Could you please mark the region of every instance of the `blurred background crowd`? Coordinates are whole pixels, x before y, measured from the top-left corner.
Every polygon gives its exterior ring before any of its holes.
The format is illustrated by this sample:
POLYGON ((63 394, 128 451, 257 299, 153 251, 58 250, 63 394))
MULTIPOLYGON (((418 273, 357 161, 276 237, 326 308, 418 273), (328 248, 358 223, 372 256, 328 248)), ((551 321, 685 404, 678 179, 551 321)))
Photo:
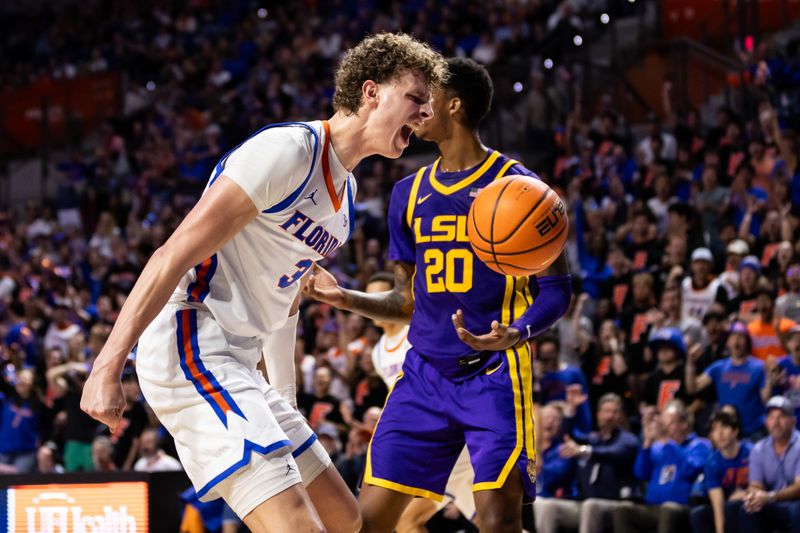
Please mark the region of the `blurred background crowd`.
MULTIPOLYGON (((334 67, 341 54, 368 32, 402 29, 431 43, 446 55, 469 56, 486 65, 497 84, 493 109, 482 131, 484 143, 521 158, 567 201, 572 228, 567 248, 574 280, 573 305, 553 330, 534 341, 539 462, 535 528, 541 532, 596 527, 625 531, 658 531, 713 530, 712 492, 727 501, 728 527, 773 505, 778 517, 800 517, 800 434, 796 433, 800 403, 800 176, 797 163, 800 122, 800 40, 741 40, 723 51, 740 66, 726 99, 687 105, 678 75, 659 77, 647 98, 588 84, 591 65, 576 38, 608 41, 608 17, 648 17, 644 2, 396 0, 266 3, 209 0, 117 2, 93 1, 6 7, 0 23, 0 87, 11 90, 114 71, 124 74, 123 102, 97 129, 67 116, 67 141, 47 155, 52 172, 44 196, 0 211, 0 473, 181 469, 169 439, 143 400, 136 381, 134 352, 123 376, 128 405, 121 430, 112 435, 78 409, 82 384, 143 264, 193 206, 218 158, 266 123, 329 117, 334 67), (753 482, 768 494, 794 485, 797 490, 782 502, 754 501, 753 482), (775 474, 777 456, 797 470, 775 474)), ((368 320, 305 300, 296 345, 300 406, 352 489, 357 491, 369 439, 387 392, 369 357, 382 332, 368 320)), ((370 159, 359 167, 358 227, 351 241, 324 264, 346 287, 362 288, 375 273, 391 270, 385 219, 392 183, 433 159, 435 147, 416 143, 401 160, 370 159)), ((6 161, 4 179, 15 179, 6 161)))

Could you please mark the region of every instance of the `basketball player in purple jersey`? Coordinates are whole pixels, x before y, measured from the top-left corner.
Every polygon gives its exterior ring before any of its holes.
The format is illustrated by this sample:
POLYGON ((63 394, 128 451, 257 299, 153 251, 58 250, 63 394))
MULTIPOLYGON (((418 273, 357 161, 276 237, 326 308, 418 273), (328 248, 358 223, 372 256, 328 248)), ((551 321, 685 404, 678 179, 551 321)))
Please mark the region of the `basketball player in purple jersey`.
POLYGON ((475 475, 473 491, 482 532, 521 531, 522 491, 534 497, 535 460, 531 389, 532 385, 531 356, 526 340, 551 327, 567 310, 571 296, 571 281, 564 253, 538 277, 513 277, 496 274, 474 256, 467 238, 467 215, 473 199, 482 188, 503 175, 535 175, 521 164, 485 146, 480 141, 477 128, 490 107, 493 86, 486 70, 472 60, 450 59, 450 78, 433 95, 434 119, 416 129, 417 137, 437 143, 442 157, 394 185, 389 210, 390 258, 396 261, 394 290, 372 295, 340 288, 330 274, 317 266, 305 290, 315 298, 377 320, 402 322, 410 320, 409 349, 402 371, 391 392, 369 448, 364 483, 359 499, 364 532, 391 532, 403 510, 415 495, 440 501, 456 459, 466 443, 475 475))

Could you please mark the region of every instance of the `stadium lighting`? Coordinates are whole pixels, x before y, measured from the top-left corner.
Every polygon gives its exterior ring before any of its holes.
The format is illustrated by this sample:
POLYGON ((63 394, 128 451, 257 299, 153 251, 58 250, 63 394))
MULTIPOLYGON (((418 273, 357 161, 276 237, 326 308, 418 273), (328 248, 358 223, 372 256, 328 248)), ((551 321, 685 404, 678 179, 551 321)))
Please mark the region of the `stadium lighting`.
POLYGON ((156 85, 155 82, 151 81, 148 81, 145 86, 147 90, 152 92, 153 91, 156 89, 156 85))
POLYGON ((575 46, 581 46, 581 45, 583 41, 582 37, 579 35, 575 35, 573 39, 573 42, 575 46))
POLYGON ((544 61, 544 67, 549 70, 550 69, 552 69, 554 65, 553 60, 549 58, 546 58, 544 61))
POLYGON ((610 18, 608 14, 606 13, 602 13, 600 16, 600 20, 603 25, 607 24, 610 22, 610 18))
POLYGON ((523 84, 520 82, 516 82, 513 84, 513 88, 514 92, 518 93, 522 92, 523 88, 523 84))
POLYGON ((263 8, 259 8, 257 12, 257 16, 262 19, 266 18, 268 16, 268 12, 267 9, 263 8))

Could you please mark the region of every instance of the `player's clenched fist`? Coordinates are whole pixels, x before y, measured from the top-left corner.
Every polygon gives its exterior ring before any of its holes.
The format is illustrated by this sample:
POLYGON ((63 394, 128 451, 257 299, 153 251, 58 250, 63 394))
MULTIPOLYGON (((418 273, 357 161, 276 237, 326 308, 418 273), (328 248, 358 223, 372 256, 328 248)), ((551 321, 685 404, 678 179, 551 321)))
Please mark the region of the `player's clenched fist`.
POLYGON ((319 301, 330 304, 336 307, 340 307, 344 302, 345 295, 334 276, 326 270, 315 263, 312 268, 311 273, 304 288, 304 293, 309 296, 319 301))
POLYGON ((107 373, 93 371, 84 385, 80 406, 82 410, 97 420, 109 426, 112 433, 116 430, 126 406, 126 402, 121 383, 118 377, 107 376, 107 373))

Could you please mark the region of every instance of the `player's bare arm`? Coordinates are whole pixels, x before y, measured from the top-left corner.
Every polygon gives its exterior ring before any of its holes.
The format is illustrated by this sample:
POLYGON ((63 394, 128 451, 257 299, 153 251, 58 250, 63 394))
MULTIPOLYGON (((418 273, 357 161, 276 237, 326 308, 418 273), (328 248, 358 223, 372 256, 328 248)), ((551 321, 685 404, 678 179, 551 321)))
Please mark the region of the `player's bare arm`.
POLYGON ((374 320, 407 324, 410 320, 413 311, 414 303, 411 284, 415 268, 412 264, 397 262, 394 271, 395 282, 393 289, 385 292, 369 293, 345 289, 339 286, 335 278, 323 268, 315 265, 311 276, 304 290, 307 295, 338 308, 359 314, 374 320))
POLYGON ((203 196, 164 245, 157 249, 146 265, 123 306, 109 338, 95 363, 90 376, 85 385, 81 401, 81 409, 114 430, 121 417, 126 404, 122 390, 120 376, 126 357, 143 332, 164 306, 183 275, 191 268, 218 250, 258 215, 258 211, 252 201, 236 183, 222 175, 203 196))
POLYGON ((566 253, 562 251, 556 260, 542 272, 536 276, 540 283, 540 294, 537 298, 537 305, 530 307, 523 316, 511 325, 502 324, 496 320, 492 322, 488 333, 476 335, 465 328, 463 312, 459 309, 452 316, 452 321, 460 340, 477 351, 496 351, 508 349, 522 341, 532 337, 551 327, 566 311, 569 306, 571 295, 569 268, 566 253), (545 287, 544 302, 540 300, 545 287), (550 304, 545 310, 544 303, 550 304))

